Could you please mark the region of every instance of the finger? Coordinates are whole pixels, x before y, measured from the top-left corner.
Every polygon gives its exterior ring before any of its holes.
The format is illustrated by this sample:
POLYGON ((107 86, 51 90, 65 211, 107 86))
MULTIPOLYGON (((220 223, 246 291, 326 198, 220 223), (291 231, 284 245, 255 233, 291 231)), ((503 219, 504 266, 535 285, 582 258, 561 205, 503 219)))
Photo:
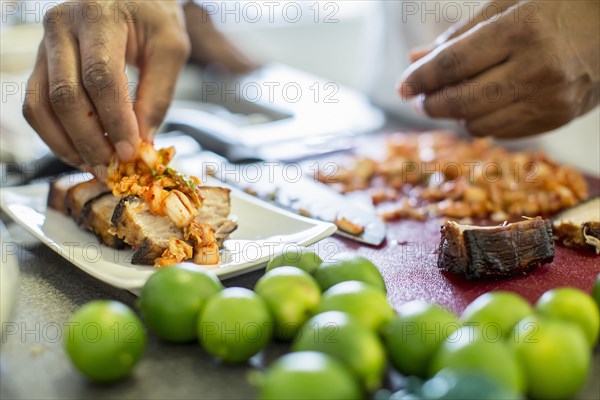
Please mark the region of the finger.
POLYGON ((409 50, 409 59, 412 64, 428 54, 440 45, 465 33, 481 22, 496 18, 519 1, 513 0, 494 0, 487 3, 480 9, 476 11, 475 15, 471 16, 463 22, 458 23, 453 25, 436 38, 434 42, 428 45, 409 50))
POLYGON ((23 115, 27 121, 54 153, 59 158, 69 164, 74 166, 78 166, 82 164, 83 160, 79 155, 74 145, 58 119, 54 114, 49 102, 47 94, 48 82, 48 67, 44 42, 39 47, 36 64, 27 85, 27 92, 23 105, 23 115))
POLYGON ((463 122, 463 127, 474 136, 492 136, 504 139, 531 136, 557 128, 571 121, 577 115, 572 105, 576 103, 570 94, 563 91, 560 96, 556 96, 557 88, 549 88, 533 96, 529 100, 525 99, 507 106, 477 119, 463 122))
POLYGON ((128 82, 125 72, 125 63, 128 29, 126 25, 115 22, 109 17, 90 23, 79 26, 79 36, 82 71, 81 70, 83 84, 88 95, 97 110, 100 121, 103 128, 114 147, 120 160, 129 161, 135 156, 137 145, 139 141, 139 130, 133 109, 132 100, 129 95, 128 82))
POLYGON ((174 33, 173 35, 157 35, 155 41, 147 44, 140 62, 140 76, 134 108, 142 140, 151 140, 158 127, 162 121, 172 100, 178 76, 189 56, 189 46, 186 39, 182 37, 172 36, 182 34, 174 33))
POLYGON ((114 150, 104 135, 104 131, 97 118, 95 109, 84 89, 81 80, 81 71, 78 45, 74 37, 66 29, 55 28, 46 30, 47 34, 45 39, 48 63, 49 97, 51 107, 84 161, 91 166, 100 165, 107 165, 111 160, 114 150))
POLYGON ((510 54, 511 48, 507 46, 499 46, 497 36, 502 24, 482 24, 462 35, 438 47, 432 52, 409 67, 402 76, 399 90, 402 97, 407 99, 413 97, 417 94, 432 92, 444 86, 462 81, 506 60, 510 54))
POLYGON ((519 2, 516 0, 494 0, 488 2, 480 9, 476 13, 472 18, 469 18, 463 22, 452 26, 440 35, 434 42, 436 46, 440 45, 465 33, 481 22, 497 20, 504 12, 519 2))
POLYGON ((439 118, 470 119, 478 118, 517 101, 520 93, 520 88, 516 87, 514 77, 519 75, 516 66, 507 62, 484 72, 472 78, 455 85, 450 85, 430 94, 424 96, 421 106, 423 113, 431 117, 439 118))

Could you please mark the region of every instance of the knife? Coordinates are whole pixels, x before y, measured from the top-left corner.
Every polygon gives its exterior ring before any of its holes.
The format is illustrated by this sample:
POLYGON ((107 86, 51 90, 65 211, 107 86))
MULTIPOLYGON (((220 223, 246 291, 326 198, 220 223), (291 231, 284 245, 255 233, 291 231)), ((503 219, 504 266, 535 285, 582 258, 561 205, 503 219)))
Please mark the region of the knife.
POLYGON ((298 164, 284 164, 280 162, 269 162, 263 161, 244 164, 233 164, 213 152, 204 151, 173 160, 175 167, 185 173, 196 175, 201 171, 205 174, 210 175, 231 186, 235 187, 273 204, 304 216, 334 223, 339 227, 335 234, 360 242, 372 245, 380 245, 386 237, 386 225, 377 215, 373 207, 356 203, 323 184, 303 174, 298 164))

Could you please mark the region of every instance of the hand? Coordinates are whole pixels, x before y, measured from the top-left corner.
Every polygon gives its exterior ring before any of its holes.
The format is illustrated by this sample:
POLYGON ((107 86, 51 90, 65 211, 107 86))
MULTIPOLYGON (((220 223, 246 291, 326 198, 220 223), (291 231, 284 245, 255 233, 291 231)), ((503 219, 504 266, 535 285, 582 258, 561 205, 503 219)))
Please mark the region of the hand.
POLYGON ((405 98, 420 97, 418 105, 430 117, 458 119, 472 135, 507 138, 527 136, 550 130, 565 124, 595 107, 600 101, 600 66, 598 38, 600 34, 597 17, 600 10, 600 1, 522 1, 518 2, 499 2, 499 14, 479 19, 444 35, 433 48, 415 52, 411 55, 415 61, 401 77, 400 94, 405 98))
POLYGON ((258 66, 243 53, 242 53, 220 32, 214 26, 211 19, 206 10, 199 5, 192 2, 187 2, 184 7, 184 11, 187 28, 191 44, 191 60, 203 66, 215 64, 234 74, 249 72, 258 66))
POLYGON ((59 4, 48 11, 44 19, 44 37, 40 45, 34 70, 28 82, 28 93, 22 108, 26 119, 59 158, 71 164, 86 168, 107 165, 116 152, 120 160, 127 161, 134 157, 140 139, 150 140, 163 118, 172 98, 176 79, 189 54, 189 44, 179 3, 172 1, 81 1, 59 4), (132 91, 125 74, 126 63, 139 68, 140 77, 134 100, 130 95, 132 91))

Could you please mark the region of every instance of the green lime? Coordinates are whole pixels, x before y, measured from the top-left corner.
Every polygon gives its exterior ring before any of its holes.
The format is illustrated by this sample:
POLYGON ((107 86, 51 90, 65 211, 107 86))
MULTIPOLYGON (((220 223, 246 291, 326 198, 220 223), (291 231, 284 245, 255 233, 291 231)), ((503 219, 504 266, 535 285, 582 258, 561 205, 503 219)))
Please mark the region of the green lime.
POLYGON ((209 353, 229 363, 237 363, 244 362, 257 353, 268 344, 271 338, 273 321, 265 301, 249 289, 235 287, 226 289, 212 296, 206 303, 200 315, 198 322, 198 337, 203 348, 209 353))
POLYGON ((338 360, 324 353, 307 351, 286 354, 274 362, 266 372, 261 383, 259 398, 264 400, 329 399, 350 400, 364 398, 363 393, 354 375, 338 360))
POLYGON ((313 277, 306 272, 296 267, 280 267, 266 273, 257 283, 254 291, 265 300, 275 320, 274 336, 282 340, 292 340, 301 327, 315 312, 321 298, 321 291, 313 277))
POLYGON ((176 267, 166 267, 153 274, 147 281, 142 290, 137 304, 143 318, 149 329, 163 340, 171 342, 189 342, 197 339, 197 322, 198 316, 207 299, 214 294, 223 290, 223 286, 217 277, 212 272, 204 271, 192 271, 176 267))
POLYGON ((569 399, 577 393, 586 380, 590 361, 590 351, 584 334, 576 325, 557 319, 534 315, 525 318, 516 325, 513 339, 511 343, 527 379, 528 391, 528 397, 538 399, 569 399))
POLYGON ((267 273, 273 269, 284 266, 291 266, 299 268, 310 274, 314 273, 318 266, 322 263, 322 259, 315 253, 305 248, 299 247, 290 247, 280 254, 276 256, 267 264, 266 271, 267 273))
POLYGON ((494 341, 489 338, 484 338, 480 331, 471 326, 464 326, 454 332, 443 342, 431 363, 430 374, 432 375, 446 368, 457 371, 475 371, 483 373, 511 391, 518 393, 524 393, 526 383, 523 372, 512 349, 498 336, 494 341))
POLYGON ((321 264, 316 270, 315 277, 322 289, 326 290, 336 284, 344 281, 355 280, 364 282, 372 285, 385 292, 386 288, 385 283, 379 271, 375 265, 366 258, 349 253, 344 253, 338 256, 336 260, 328 261, 321 264))
POLYGON ((140 320, 130 308, 120 302, 105 300, 97 300, 88 303, 77 310, 70 319, 68 323, 68 331, 65 340, 66 350, 74 365, 86 376, 92 381, 101 382, 107 382, 119 380, 129 375, 140 358, 146 346, 146 334, 140 320))
POLYGON ((599 274, 596 279, 594 284, 592 293, 593 297, 597 304, 599 308, 600 306, 600 274, 599 274))
POLYGON ((536 310, 542 315, 567 321, 574 323, 581 328, 587 339, 589 347, 593 348, 597 342, 600 328, 600 312, 596 303, 588 294, 578 289, 569 287, 554 289, 545 292, 536 303, 536 310))
POLYGON ((399 309, 397 317, 382 327, 382 334, 388 353, 393 365, 402 373, 406 375, 415 375, 423 378, 427 376, 432 359, 443 341, 460 327, 455 315, 449 311, 436 305, 418 300, 403 304, 399 309))
POLYGON ((385 352, 376 334, 364 326, 353 317, 346 313, 335 311, 330 311, 319 314, 312 318, 303 326, 301 331, 295 340, 292 347, 292 351, 316 351, 328 354, 343 362, 355 375, 360 381, 365 389, 369 391, 377 389, 381 384, 386 364, 385 352))
POLYGON ((533 314, 533 309, 527 300, 515 293, 504 291, 496 291, 481 295, 466 307, 461 316, 460 321, 465 324, 476 326, 481 329, 484 336, 495 336, 498 332, 505 338, 510 337, 513 328, 516 323, 527 316, 533 314))
POLYGON ((394 317, 395 313, 387 301, 385 293, 371 285, 358 281, 346 281, 337 284, 328 289, 324 294, 321 302, 317 309, 317 313, 328 311, 340 311, 349 313, 370 329, 377 331, 381 325, 394 317))

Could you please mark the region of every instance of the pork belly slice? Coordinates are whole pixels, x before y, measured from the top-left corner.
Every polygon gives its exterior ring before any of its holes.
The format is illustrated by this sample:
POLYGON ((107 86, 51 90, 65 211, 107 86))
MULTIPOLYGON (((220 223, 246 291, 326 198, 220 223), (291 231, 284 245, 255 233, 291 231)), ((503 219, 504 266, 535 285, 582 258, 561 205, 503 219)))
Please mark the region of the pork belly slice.
POLYGON ((552 262, 554 255, 554 247, 551 223, 538 217, 515 223, 500 226, 486 227, 463 225, 450 221, 442 227, 438 258, 438 267, 451 272, 465 275, 468 279, 489 278, 499 278, 526 273, 543 264, 552 262))
POLYGON ((68 216, 68 212, 66 204, 66 198, 68 190, 80 183, 91 180, 93 176, 87 173, 77 172, 79 173, 68 173, 51 182, 50 185, 47 201, 47 206, 68 216))
POLYGON ((149 207, 139 196, 129 196, 120 200, 116 207, 112 216, 112 228, 110 232, 115 234, 119 238, 133 247, 134 251, 131 262, 134 264, 153 265, 156 258, 160 257, 168 245, 170 236, 181 240, 183 237, 182 229, 175 226, 168 217, 155 215, 150 212, 149 207))
POLYGON ((201 222, 208 223, 213 229, 218 246, 222 247, 223 241, 228 238, 231 233, 237 229, 237 222, 229 219, 230 209, 230 189, 219 187, 199 187, 200 191, 204 199, 198 215, 196 219, 201 222))
POLYGON ((101 243, 114 248, 120 249, 124 247, 125 243, 115 235, 110 233, 110 229, 112 225, 111 219, 115 209, 120 200, 111 193, 103 193, 98 196, 86 202, 82 211, 81 226, 95 234, 101 243))
POLYGON ((72 187, 66 192, 65 203, 68 214, 71 215, 77 224, 81 225, 83 216, 83 208, 88 201, 97 197, 102 194, 111 192, 107 185, 103 182, 93 179, 92 180, 80 183, 72 187))
MULTIPOLYGON (((111 232, 115 234, 125 242, 133 247, 134 251, 131 263, 138 264, 153 265, 155 259, 160 257, 168 246, 170 238, 183 239, 183 232, 181 228, 176 227, 168 217, 155 215, 150 212, 148 205, 144 203, 142 199, 136 196, 129 196, 121 200, 116 207, 112 219, 112 227, 111 232)), ((230 190, 216 187, 200 187, 204 199, 203 204, 199 211, 198 220, 209 224, 213 229, 219 247, 221 247, 224 241, 237 227, 237 223, 228 219, 230 208, 230 190)))

